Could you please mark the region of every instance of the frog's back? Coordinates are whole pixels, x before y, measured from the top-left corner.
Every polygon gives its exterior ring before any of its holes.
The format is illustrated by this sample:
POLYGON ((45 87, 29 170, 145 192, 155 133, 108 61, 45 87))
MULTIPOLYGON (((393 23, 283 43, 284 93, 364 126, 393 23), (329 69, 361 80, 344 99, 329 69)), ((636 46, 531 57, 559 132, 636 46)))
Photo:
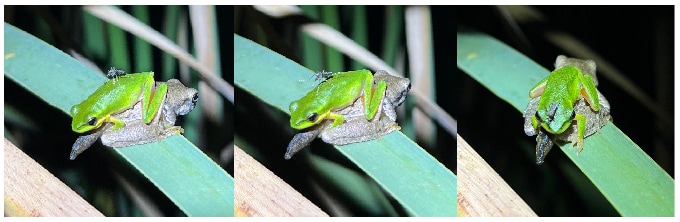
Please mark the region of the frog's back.
POLYGON ((335 109, 343 108, 351 104, 361 95, 363 88, 363 83, 366 78, 365 75, 371 75, 370 71, 366 70, 361 70, 359 71, 343 72, 335 74, 331 79, 323 82, 319 85, 319 90, 313 90, 307 95, 313 96, 325 102, 323 106, 335 109))
MULTIPOLYGON (((140 82, 138 78, 140 76, 130 76, 133 75, 151 75, 151 79, 153 77, 153 73, 149 72, 144 73, 130 74, 118 77, 115 79, 110 79, 101 86, 84 101, 76 106, 76 110, 88 110, 92 113, 115 113, 129 108, 134 105, 134 101, 138 100, 142 92, 144 82, 140 82)), ((90 116, 94 114, 89 114, 86 116, 90 116)))
POLYGON ((567 101, 571 101, 572 105, 578 98, 580 89, 579 84, 579 78, 575 75, 582 75, 580 71, 574 66, 568 65, 554 71, 551 74, 546 84, 546 89, 544 90, 544 94, 541 99, 541 101, 557 101, 562 100, 567 101), (567 99, 562 97, 567 96, 567 99))

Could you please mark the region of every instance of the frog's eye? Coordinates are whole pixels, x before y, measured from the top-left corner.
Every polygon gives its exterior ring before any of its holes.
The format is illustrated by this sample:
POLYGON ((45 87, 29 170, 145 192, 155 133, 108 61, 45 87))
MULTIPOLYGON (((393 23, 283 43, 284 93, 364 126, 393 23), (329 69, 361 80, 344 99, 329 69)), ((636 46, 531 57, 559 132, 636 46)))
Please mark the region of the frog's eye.
POLYGON ((97 120, 97 118, 95 117, 93 117, 89 119, 87 123, 89 125, 94 126, 96 124, 97 120))
POLYGON ((198 101, 198 93, 195 93, 193 97, 192 98, 192 102, 195 103, 198 101))
POLYGON ((535 117, 538 122, 543 122, 543 121, 538 113, 539 112, 535 113, 535 117))
POLYGON ((316 113, 311 113, 307 118, 307 120, 311 122, 315 122, 318 117, 318 114, 316 113))

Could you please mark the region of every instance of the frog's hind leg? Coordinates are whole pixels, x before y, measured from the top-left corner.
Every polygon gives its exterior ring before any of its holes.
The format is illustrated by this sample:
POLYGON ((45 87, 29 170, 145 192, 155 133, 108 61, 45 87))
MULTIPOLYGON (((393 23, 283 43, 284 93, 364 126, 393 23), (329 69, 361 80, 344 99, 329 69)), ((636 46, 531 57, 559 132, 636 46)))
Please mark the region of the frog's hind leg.
POLYGON ((592 77, 589 75, 585 75, 587 76, 580 75, 582 86, 580 92, 590 106, 592 110, 597 111, 601 110, 600 109, 600 105, 598 93, 593 81, 592 77))
POLYGON ((167 93, 168 88, 166 83, 161 83, 158 87, 155 92, 151 92, 151 85, 147 86, 150 88, 144 90, 144 99, 149 101, 144 101, 142 108, 143 116, 144 123, 148 124, 152 121, 159 110, 165 97, 167 93))
POLYGON ((367 80, 367 81, 364 85, 364 106, 366 117, 369 120, 373 119, 378 112, 378 110, 381 106, 381 104, 385 94, 387 85, 385 81, 379 81, 374 89, 372 82, 373 82, 372 78, 367 80))

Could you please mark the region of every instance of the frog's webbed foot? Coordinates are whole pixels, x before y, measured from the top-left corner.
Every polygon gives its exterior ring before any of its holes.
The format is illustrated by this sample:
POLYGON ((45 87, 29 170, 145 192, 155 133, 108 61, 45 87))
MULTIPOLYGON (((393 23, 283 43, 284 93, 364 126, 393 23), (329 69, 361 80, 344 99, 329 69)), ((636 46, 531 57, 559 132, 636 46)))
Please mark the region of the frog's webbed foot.
POLYGON ((184 129, 180 126, 173 126, 165 129, 165 135, 171 135, 182 134, 184 133, 184 129))
POLYGON ((582 138, 581 140, 579 137, 579 141, 577 141, 574 145, 573 143, 572 148, 574 147, 578 147, 576 148, 577 150, 576 155, 579 156, 580 156, 580 152, 583 150, 584 144, 583 146, 584 142, 582 138))
POLYGON ((180 126, 170 126, 172 127, 168 127, 163 130, 162 131, 160 135, 158 135, 157 140, 158 141, 160 142, 162 140, 173 135, 177 135, 182 134, 184 133, 184 129, 180 126))

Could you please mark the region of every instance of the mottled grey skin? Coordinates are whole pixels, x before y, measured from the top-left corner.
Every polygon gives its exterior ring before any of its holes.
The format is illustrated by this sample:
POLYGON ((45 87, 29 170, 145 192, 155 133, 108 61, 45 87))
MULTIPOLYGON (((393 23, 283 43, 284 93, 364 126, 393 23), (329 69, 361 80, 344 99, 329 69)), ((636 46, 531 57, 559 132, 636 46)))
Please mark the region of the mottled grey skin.
POLYGON ((374 82, 384 80, 387 86, 386 91, 377 115, 371 120, 367 120, 364 115, 363 104, 362 100, 356 100, 353 104, 335 112, 345 116, 345 123, 339 125, 333 128, 327 128, 332 125, 332 121, 328 120, 309 128, 305 131, 296 134, 289 144, 284 158, 289 159, 297 152, 311 143, 316 137, 320 137, 324 142, 335 145, 343 145, 377 139, 396 130, 401 129, 396 122, 396 108, 404 102, 407 94, 410 89, 410 79, 404 78, 391 75, 383 70, 379 70, 374 75, 374 82))
POLYGON ((346 116, 346 122, 333 128, 328 129, 332 122, 324 124, 324 127, 319 136, 324 142, 335 145, 343 145, 377 139, 395 130, 400 130, 400 128, 396 122, 396 113, 393 109, 397 108, 390 105, 384 105, 388 102, 384 100, 383 105, 378 110, 380 116, 376 115, 371 121, 367 120, 363 112, 363 102, 356 102, 350 107, 348 107, 338 112, 346 116), (395 115, 393 119, 388 113, 391 112, 395 115), (389 107, 393 110, 389 111, 384 108, 389 107))
MULTIPOLYGON (((168 87, 168 91, 162 103, 160 114, 155 117, 150 124, 145 124, 142 119, 141 112, 141 103, 135 104, 132 108, 120 113, 114 114, 113 116, 124 121, 125 126, 115 131, 111 131, 113 124, 108 123, 91 133, 79 137, 72 147, 72 151, 70 155, 71 160, 75 159, 78 155, 95 143, 100 137, 103 145, 116 148, 148 143, 159 141, 170 136, 183 133, 183 129, 179 126, 174 126, 178 115, 184 115, 190 112, 195 107, 197 100, 197 91, 192 88, 185 87, 179 80, 172 79, 167 82, 168 87)), ((160 83, 156 81, 156 86, 160 83)))
MULTIPOLYGON (((536 163, 539 165, 544 162, 545 157, 552 147, 554 142, 561 143, 571 142, 574 145, 578 140, 577 125, 573 124, 562 133, 555 135, 548 133, 541 129, 537 132, 533 127, 531 123, 531 117, 535 115, 540 100, 540 96, 532 99, 525 110, 523 116, 525 118, 524 129, 525 133, 529 136, 537 135, 536 139, 537 143, 536 150, 536 163)), ((612 120, 610 113, 610 105, 605 97, 597 90, 600 106, 600 111, 593 111, 582 96, 576 103, 574 107, 575 112, 584 116, 586 120, 586 124, 585 128, 584 139, 597 132, 608 122, 612 120)), ((598 83, 596 73, 596 68, 595 63, 591 60, 582 60, 570 58, 560 55, 557 59, 555 65, 557 70, 566 65, 573 65, 580 69, 581 72, 592 76, 594 82, 597 87, 598 83)), ((576 154, 581 154, 579 149, 576 154)))
POLYGON ((386 82, 387 86, 384 98, 382 102, 382 107, 385 115, 392 121, 396 121, 397 116, 396 113, 396 108, 404 102, 409 91, 411 86, 409 78, 404 78, 392 75, 383 70, 378 70, 374 75, 374 81, 379 82, 377 81, 383 80, 386 82))

